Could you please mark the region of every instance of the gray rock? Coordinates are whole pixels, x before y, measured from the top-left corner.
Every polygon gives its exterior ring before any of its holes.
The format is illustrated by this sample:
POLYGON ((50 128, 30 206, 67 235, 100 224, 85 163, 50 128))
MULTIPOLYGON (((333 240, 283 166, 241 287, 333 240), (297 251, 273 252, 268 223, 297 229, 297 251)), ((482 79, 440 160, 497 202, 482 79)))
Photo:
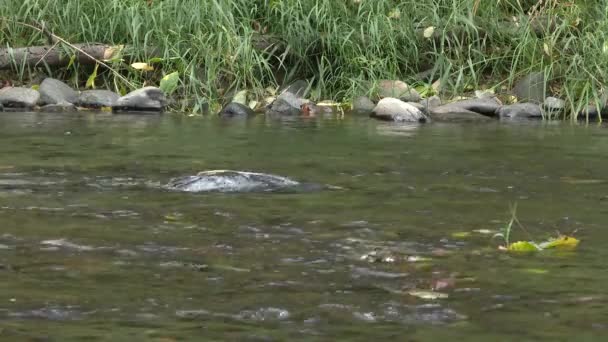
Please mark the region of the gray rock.
POLYGON ((164 186, 165 189, 178 191, 191 192, 245 192, 274 191, 286 188, 299 186, 300 183, 285 177, 268 174, 228 170, 215 170, 211 171, 203 171, 194 176, 188 176, 171 179, 168 184, 164 186))
POLYGON ((502 119, 516 119, 527 118, 538 119, 542 118, 542 110, 539 104, 531 103, 515 103, 517 104, 506 105, 501 107, 497 109, 496 114, 502 119))
POLYGON ((120 97, 117 93, 107 90, 87 90, 81 92, 76 103, 80 107, 92 108, 111 107, 115 105, 120 97))
POLYGON ((379 101, 370 116, 382 120, 400 122, 426 122, 430 120, 420 109, 413 105, 400 100, 399 99, 387 97, 379 101))
POLYGON ((282 92, 272 104, 270 108, 266 113, 272 116, 292 116, 301 115, 301 109, 302 105, 309 103, 310 101, 306 99, 300 97, 290 92, 282 92))
POLYGON ((477 98, 458 101, 446 104, 432 109, 431 112, 432 115, 443 115, 441 116, 452 114, 469 114, 473 113, 488 116, 494 116, 496 111, 502 104, 499 99, 492 97, 494 98, 477 98))
POLYGON ((396 80, 382 80, 378 82, 378 95, 381 99, 384 98, 397 98, 405 102, 417 102, 421 100, 420 94, 413 88, 412 88, 404 82, 396 80))
POLYGON ((438 96, 434 95, 433 96, 421 100, 420 102, 424 107, 426 112, 429 113, 433 109, 437 107, 441 106, 442 103, 440 98, 438 96))
POLYGON ((553 97, 547 97, 544 102, 543 105, 544 109, 551 112, 560 112, 564 110, 565 108, 565 101, 561 99, 553 97))
POLYGON ((40 100, 41 104, 55 104, 64 102, 71 103, 76 103, 78 99, 78 93, 69 86, 63 82, 53 78, 45 78, 39 86, 40 100))
POLYGON ((115 105, 112 107, 114 111, 142 111, 159 112, 163 111, 167 101, 164 93, 159 88, 148 86, 131 92, 117 100, 115 105))
POLYGON ((515 95, 521 103, 522 102, 543 103, 546 96, 546 82, 544 73, 540 72, 536 72, 530 74, 526 76, 516 83, 512 91, 513 95, 515 95))
POLYGON ((254 111, 249 107, 237 102, 231 102, 225 106, 218 114, 221 117, 229 118, 236 117, 250 117, 255 115, 254 111))
POLYGON ((581 120, 585 120, 590 119, 588 120, 593 120, 597 119, 600 115, 600 113, 596 105, 591 104, 585 107, 586 108, 581 109, 577 115, 577 119, 581 120))
POLYGON ((40 98, 40 93, 33 89, 21 87, 8 87, 0 89, 0 103, 6 107, 31 108, 35 106, 38 102, 40 98))
POLYGON ((58 103, 52 104, 48 104, 41 107, 40 110, 41 112, 54 113, 63 113, 76 112, 77 110, 76 106, 74 104, 67 102, 60 102, 58 103))
POLYGON ((352 112, 356 114, 363 115, 368 115, 372 113, 375 107, 375 104, 366 96, 359 96, 353 100, 353 103, 352 112))

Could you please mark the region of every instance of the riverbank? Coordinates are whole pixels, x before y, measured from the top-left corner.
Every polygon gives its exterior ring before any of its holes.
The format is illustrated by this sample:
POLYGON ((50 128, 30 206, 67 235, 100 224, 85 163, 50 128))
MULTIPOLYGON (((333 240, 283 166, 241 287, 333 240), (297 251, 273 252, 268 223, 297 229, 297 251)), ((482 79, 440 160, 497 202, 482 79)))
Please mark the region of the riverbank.
POLYGON ((69 44, 100 43, 120 48, 103 61, 106 66, 97 67, 68 58, 65 66, 45 67, 43 62, 36 67, 28 67, 22 63, 14 63, 0 79, 10 78, 15 85, 37 86, 47 75, 63 80, 72 87, 83 90, 94 87, 116 91, 120 96, 140 87, 150 85, 158 86, 163 76, 176 72, 180 75, 178 85, 170 95, 170 110, 200 113, 207 109, 217 113, 239 90, 249 90, 247 102, 263 103, 265 98, 275 95, 278 88, 299 79, 307 80, 311 86, 308 98, 315 102, 328 99, 348 104, 362 94, 374 99, 379 89, 380 80, 400 80, 412 87, 424 98, 437 94, 445 103, 474 91, 490 90, 505 104, 523 100, 512 96, 513 85, 519 80, 537 72, 544 74, 543 97, 552 96, 564 101, 565 113, 572 117, 582 113, 588 104, 604 107, 603 95, 608 61, 605 44, 608 39, 608 23, 601 4, 577 1, 565 4, 549 0, 536 7, 533 2, 508 1, 492 2, 475 0, 461 1, 318 1, 306 0, 272 1, 231 0, 227 1, 112 1, 108 2, 63 0, 46 6, 32 0, 7 0, 0 10, 0 39, 3 48, 38 46, 60 47, 66 56, 75 54, 69 44))

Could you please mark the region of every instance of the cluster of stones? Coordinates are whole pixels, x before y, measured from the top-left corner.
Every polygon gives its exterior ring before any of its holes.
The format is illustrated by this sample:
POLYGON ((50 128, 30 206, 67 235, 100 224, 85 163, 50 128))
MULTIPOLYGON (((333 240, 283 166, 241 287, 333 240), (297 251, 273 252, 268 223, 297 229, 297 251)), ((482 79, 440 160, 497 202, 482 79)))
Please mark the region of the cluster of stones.
POLYGON ((23 110, 38 110, 42 112, 72 112, 81 109, 95 109, 110 108, 115 112, 161 112, 165 109, 167 102, 165 95, 158 87, 145 87, 131 92, 122 97, 116 93, 106 90, 93 90, 77 91, 61 81, 51 78, 45 78, 37 90, 23 87, 8 87, 0 89, 0 110, 6 109, 23 110))
MULTIPOLYGON (((436 96, 423 99, 417 91, 401 81, 379 81, 379 100, 376 104, 367 97, 359 97, 353 101, 353 112, 363 114, 367 114, 376 119, 399 122, 458 121, 482 121, 496 119, 535 119, 559 117, 565 115, 566 105, 564 100, 551 96, 546 96, 546 81, 543 73, 533 73, 521 79, 509 93, 521 102, 504 105, 492 92, 476 91, 474 98, 462 99, 443 104, 440 98, 436 96)), ((600 113, 597 106, 591 104, 581 110, 578 114, 579 118, 595 119, 600 116, 608 113, 600 113)), ((606 108, 606 104, 601 107, 606 108)))
MULTIPOLYGON (((366 96, 357 97, 353 102, 353 114, 366 115, 381 120, 399 122, 426 122, 433 121, 446 122, 469 121, 486 121, 498 118, 505 120, 553 118, 565 115, 566 106, 564 100, 547 95, 547 83, 543 73, 533 73, 521 79, 509 93, 520 102, 504 105, 495 94, 477 90, 474 97, 444 103, 437 95, 425 99, 413 88, 399 80, 382 80, 377 83, 376 103, 366 96)), ((277 98, 266 107, 266 115, 270 117, 290 117, 310 114, 334 114, 335 108, 319 106, 306 98, 309 88, 306 81, 297 81, 283 90, 277 98)), ((223 117, 249 117, 255 115, 254 111, 244 104, 231 102, 218 113, 223 117)), ((600 114, 596 106, 590 105, 577 114, 582 118, 596 119, 600 114)))

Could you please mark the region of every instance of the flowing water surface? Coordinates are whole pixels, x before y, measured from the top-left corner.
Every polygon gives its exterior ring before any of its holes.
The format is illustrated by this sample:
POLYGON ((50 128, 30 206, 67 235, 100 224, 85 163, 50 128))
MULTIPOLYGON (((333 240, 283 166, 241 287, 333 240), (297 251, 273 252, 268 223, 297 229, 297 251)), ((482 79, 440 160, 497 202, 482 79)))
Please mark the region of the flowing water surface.
POLYGON ((355 118, 280 122, 263 120, 232 121, 174 116, 114 116, 107 114, 58 114, 2 113, 0 122, 0 341, 165 341, 222 340, 257 341, 372 341, 392 338, 403 341, 435 341, 448 338, 465 341, 604 340, 608 337, 608 229, 608 130, 600 126, 561 124, 432 124, 421 126, 401 126, 355 118), (171 178, 216 168, 273 173, 302 181, 331 185, 343 188, 296 193, 202 194, 170 192, 159 188, 171 178), (559 233, 574 233, 582 242, 575 251, 513 255, 498 251, 492 235, 510 220, 510 206, 515 205, 523 228, 514 227, 512 239, 541 240, 559 233))

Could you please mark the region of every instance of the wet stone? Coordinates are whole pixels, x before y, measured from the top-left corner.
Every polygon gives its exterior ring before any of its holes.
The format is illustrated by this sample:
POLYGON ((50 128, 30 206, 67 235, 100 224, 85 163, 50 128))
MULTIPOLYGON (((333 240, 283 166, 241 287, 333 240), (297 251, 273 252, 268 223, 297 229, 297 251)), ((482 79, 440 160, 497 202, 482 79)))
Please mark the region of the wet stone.
POLYGON ((235 102, 231 102, 222 109, 218 114, 221 117, 226 118, 241 117, 243 118, 255 116, 254 111, 249 107, 240 103, 235 102))
POLYGON ((58 102, 60 103, 49 104, 42 106, 40 109, 41 112, 52 113, 65 113, 76 112, 77 110, 76 106, 74 104, 67 102, 58 102))
POLYGON ((120 97, 117 93, 111 91, 105 90, 88 90, 80 93, 80 94, 77 100, 77 105, 81 107, 92 108, 111 107, 115 105, 120 97))
POLYGON ((73 104, 77 102, 78 98, 78 93, 69 86, 63 82, 59 80, 52 78, 45 78, 39 87, 40 97, 40 102, 43 104, 55 104, 68 103, 73 104))
POLYGON ((378 103, 370 116, 374 118, 387 121, 419 123, 428 121, 428 118, 417 106, 407 103, 396 98, 384 98, 378 102, 378 103))
POLYGON ((375 104, 366 96, 359 96, 353 100, 352 111, 355 114, 363 115, 367 115, 371 114, 375 107, 375 104))
POLYGON ((158 88, 149 86, 131 92, 117 100, 115 105, 112 107, 114 112, 162 112, 167 104, 166 98, 163 92, 158 88))
POLYGON ((21 108, 31 108, 35 106, 38 102, 40 98, 40 93, 33 89, 21 87, 9 87, 0 89, 0 102, 4 107, 21 108))
POLYGON ((496 112, 498 116, 502 119, 514 119, 527 118, 538 119, 542 118, 542 111, 540 105, 532 103, 515 103, 517 104, 506 105, 499 108, 496 112))

